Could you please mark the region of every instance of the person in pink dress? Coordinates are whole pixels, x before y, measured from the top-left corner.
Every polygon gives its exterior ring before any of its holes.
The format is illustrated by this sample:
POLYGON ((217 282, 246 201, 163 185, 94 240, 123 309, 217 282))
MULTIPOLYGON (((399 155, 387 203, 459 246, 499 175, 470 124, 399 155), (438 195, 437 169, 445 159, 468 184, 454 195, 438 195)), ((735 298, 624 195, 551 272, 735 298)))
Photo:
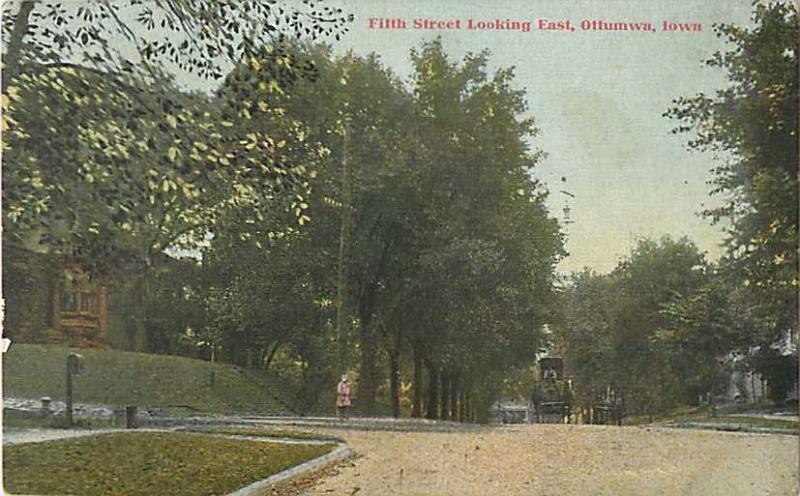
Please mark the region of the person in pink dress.
POLYGON ((343 374, 337 388, 337 399, 336 404, 339 417, 346 418, 347 414, 347 410, 351 405, 351 390, 347 374, 343 374))

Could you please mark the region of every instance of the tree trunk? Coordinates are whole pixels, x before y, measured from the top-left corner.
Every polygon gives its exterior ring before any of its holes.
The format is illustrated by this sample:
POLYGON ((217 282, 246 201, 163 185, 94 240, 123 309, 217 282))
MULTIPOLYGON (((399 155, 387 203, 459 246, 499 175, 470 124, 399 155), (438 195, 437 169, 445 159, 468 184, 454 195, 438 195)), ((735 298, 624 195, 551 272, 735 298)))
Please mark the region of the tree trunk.
POLYGON ((28 32, 30 15, 36 2, 32 0, 26 0, 22 2, 18 11, 12 31, 10 35, 6 53, 3 61, 5 66, 3 74, 4 87, 15 78, 19 74, 24 38, 28 32))
POLYGON ((400 333, 398 332, 396 336, 395 342, 389 354, 390 362, 390 390, 392 414, 394 418, 400 418, 399 385, 399 367, 400 345, 400 333))
POLYGON ((449 405, 450 419, 454 421, 458 419, 458 376, 456 373, 452 373, 450 377, 450 392, 449 405))
POLYGON ((466 398, 465 391, 463 385, 460 390, 459 396, 458 415, 458 421, 463 423, 465 420, 465 402, 466 398))
POLYGON ((428 382, 428 391, 425 416, 429 419, 437 419, 437 414, 438 390, 437 391, 438 378, 438 374, 437 370, 430 362, 427 366, 429 375, 428 382))
POLYGON ((422 415, 422 385, 423 381, 422 358, 420 353, 418 350, 418 345, 412 344, 414 367, 414 374, 412 394, 412 405, 411 418, 420 418, 422 415))
POLYGON ((361 412, 366 415, 374 414, 376 388, 375 381, 375 353, 371 330, 372 313, 369 309, 365 308, 368 305, 359 305, 359 312, 361 327, 361 364, 359 378, 358 398, 361 412))
POLYGON ((338 366, 341 372, 346 369, 346 353, 345 342, 346 326, 345 322, 348 318, 346 302, 347 292, 347 251, 349 247, 351 215, 351 193, 349 155, 349 128, 343 134, 343 147, 342 166, 343 170, 342 183, 342 216, 340 226, 340 234, 338 256, 336 310, 336 335, 338 351, 338 366))
POLYGON ((149 350, 147 331, 148 333, 149 319, 146 299, 152 289, 150 283, 150 271, 148 266, 138 278, 133 287, 134 311, 135 312, 134 319, 135 323, 134 334, 130 343, 132 346, 132 351, 146 353, 154 350, 149 350))
POLYGON ((450 416, 449 413, 449 405, 450 383, 450 377, 449 373, 443 370, 441 374, 441 390, 440 413, 440 419, 445 420, 449 420, 450 416))
POLYGON ((269 346, 265 351, 266 359, 262 361, 262 367, 264 371, 268 370, 276 354, 276 353, 280 346, 280 342, 281 341, 277 340, 269 346))

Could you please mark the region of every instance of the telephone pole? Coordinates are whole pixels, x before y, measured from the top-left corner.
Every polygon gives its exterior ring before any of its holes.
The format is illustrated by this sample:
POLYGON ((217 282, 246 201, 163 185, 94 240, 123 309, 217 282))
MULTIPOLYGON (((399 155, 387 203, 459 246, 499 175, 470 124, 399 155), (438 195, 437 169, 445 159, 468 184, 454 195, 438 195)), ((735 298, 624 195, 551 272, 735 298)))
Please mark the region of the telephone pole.
MULTIPOLYGON (((338 350, 338 365, 341 372, 345 372, 347 351, 345 346, 346 342, 347 316, 346 310, 347 286, 347 253, 350 235, 351 211, 351 175, 350 152, 350 141, 349 102, 345 102, 344 108, 345 112, 341 123, 342 139, 342 175, 340 240, 339 240, 338 263, 336 308, 336 334, 338 350)), ((347 84, 347 72, 342 80, 347 84)), ((352 57, 351 51, 348 57, 352 57)))

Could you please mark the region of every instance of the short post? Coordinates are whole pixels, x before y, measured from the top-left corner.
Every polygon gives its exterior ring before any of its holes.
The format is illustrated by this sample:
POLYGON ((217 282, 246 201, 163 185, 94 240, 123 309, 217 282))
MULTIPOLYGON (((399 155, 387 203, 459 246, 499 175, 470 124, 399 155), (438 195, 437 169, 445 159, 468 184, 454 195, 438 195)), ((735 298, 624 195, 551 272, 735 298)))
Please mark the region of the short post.
POLYGON ((137 406, 126 406, 126 429, 133 429, 137 428, 136 418, 137 414, 137 406))
POLYGON ((73 389, 72 376, 80 373, 82 368, 82 356, 75 353, 70 353, 67 358, 66 377, 66 423, 68 427, 73 426, 73 389))
POLYGON ((46 416, 50 415, 51 411, 51 402, 53 400, 49 397, 42 397, 40 401, 41 401, 41 405, 40 412, 42 416, 46 416))

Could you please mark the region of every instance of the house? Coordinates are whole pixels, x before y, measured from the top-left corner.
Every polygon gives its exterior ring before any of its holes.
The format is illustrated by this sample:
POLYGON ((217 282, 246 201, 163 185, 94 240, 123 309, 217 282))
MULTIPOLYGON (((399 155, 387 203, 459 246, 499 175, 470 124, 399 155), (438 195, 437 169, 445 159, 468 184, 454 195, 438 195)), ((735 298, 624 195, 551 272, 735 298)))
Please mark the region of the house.
POLYGON ((66 257, 35 251, 8 243, 2 249, 3 295, 5 302, 5 310, 3 322, 3 332, 5 336, 21 342, 58 344, 75 347, 106 348, 108 344, 108 301, 106 287, 99 281, 93 279, 77 262, 66 257))

